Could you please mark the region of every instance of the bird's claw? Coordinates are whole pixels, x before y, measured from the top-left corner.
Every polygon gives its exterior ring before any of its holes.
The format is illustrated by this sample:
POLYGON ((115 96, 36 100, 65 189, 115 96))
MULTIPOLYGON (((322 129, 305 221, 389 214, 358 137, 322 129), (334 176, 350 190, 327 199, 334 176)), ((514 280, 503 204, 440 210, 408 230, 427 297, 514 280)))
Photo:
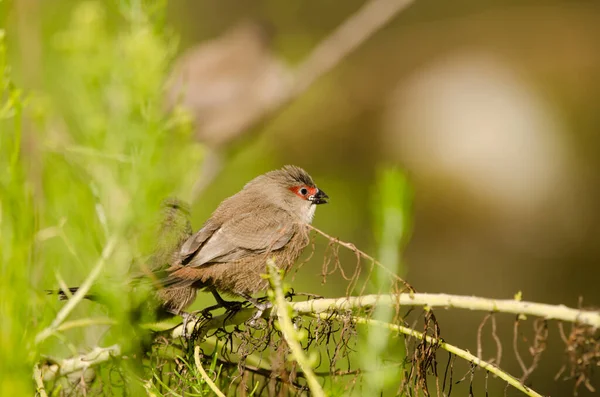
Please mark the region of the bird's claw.
POLYGON ((262 324, 258 324, 262 318, 263 312, 269 309, 274 305, 269 301, 265 302, 258 302, 254 303, 256 310, 253 315, 250 319, 246 321, 247 325, 253 328, 262 328, 262 324))
POLYGON ((211 307, 209 307, 199 311, 200 314, 206 319, 212 319, 211 307))

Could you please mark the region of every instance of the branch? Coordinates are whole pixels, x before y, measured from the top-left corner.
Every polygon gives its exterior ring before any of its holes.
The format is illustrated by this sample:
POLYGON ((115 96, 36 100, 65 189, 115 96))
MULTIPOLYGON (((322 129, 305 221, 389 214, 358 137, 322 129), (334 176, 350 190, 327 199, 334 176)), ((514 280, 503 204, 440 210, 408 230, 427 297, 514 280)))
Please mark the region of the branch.
POLYGON ((309 359, 305 354, 299 342, 301 336, 292 323, 290 316, 291 309, 288 302, 285 299, 282 285, 282 281, 279 268, 277 268, 273 260, 269 259, 267 263, 270 279, 275 297, 277 315, 282 334, 291 351, 293 357, 297 361, 305 376, 312 395, 319 397, 325 397, 323 389, 315 376, 309 359))
MULTIPOLYGON (((329 72, 346 57, 375 33, 382 28, 395 16, 411 4, 414 0, 370 0, 340 25, 327 37, 321 41, 296 69, 293 86, 266 108, 261 109, 252 114, 248 121, 238 127, 236 131, 231 132, 231 136, 239 136, 242 132, 251 130, 265 124, 276 116, 279 112, 309 89, 321 76, 329 72)), ((216 177, 222 168, 220 156, 214 152, 209 151, 209 156, 202 168, 202 174, 194 187, 193 198, 194 202, 204 190, 216 177)))
POLYGON ((365 4, 319 44, 296 70, 296 81, 289 99, 293 99, 308 89, 318 78, 331 70, 347 56, 376 32, 388 23, 395 15, 409 6, 414 0, 371 0, 365 4))
POLYGON ((247 130, 261 123, 304 93, 317 79, 331 70, 353 51, 384 26, 395 16, 411 4, 414 0, 370 0, 334 30, 329 36, 322 40, 296 69, 294 86, 275 103, 261 113, 257 114, 248 124, 241 126, 240 131, 247 130))
MULTIPOLYGON (((374 306, 380 304, 412 306, 457 308, 493 312, 534 315, 539 317, 583 324, 596 328, 600 328, 600 312, 573 309, 562 305, 552 305, 512 300, 498 300, 476 297, 472 297, 442 294, 406 293, 386 295, 370 295, 333 299, 318 299, 307 301, 286 303, 291 309, 300 314, 316 316, 323 316, 329 312, 337 310, 347 310, 374 306)), ((74 372, 95 364, 100 363, 120 354, 120 348, 117 344, 107 348, 96 348, 90 353, 49 365, 45 365, 42 369, 46 381, 51 380, 58 376, 74 372)), ((201 335, 205 335, 208 331, 223 327, 243 324, 252 317, 256 310, 252 308, 245 308, 233 313, 226 313, 205 321, 201 326, 201 335)), ((179 325, 170 332, 172 338, 182 337, 183 325, 179 325)), ((188 335, 192 334, 196 325, 193 320, 188 324, 188 335)), ((451 345, 447 345, 451 349, 456 349, 450 352, 466 359, 465 353, 458 354, 456 348, 451 345)), ((263 317, 272 316, 278 309, 264 311, 263 317)), ((482 368, 491 363, 480 360, 482 368)), ((400 332, 401 328, 394 328, 400 332)), ((401 327, 392 324, 393 327, 401 327)))
MULTIPOLYGON (((300 314, 311 314, 337 310, 345 310, 369 307, 381 305, 420 306, 428 308, 438 307, 466 309, 480 311, 531 315, 544 318, 583 324, 596 328, 600 328, 600 311, 579 310, 560 305, 553 305, 515 300, 499 300, 479 297, 441 294, 417 293, 400 293, 402 294, 379 295, 367 295, 355 297, 324 299, 316 299, 305 301, 288 303, 294 311, 300 314)), ((228 326, 242 324, 252 317, 255 312, 254 308, 245 308, 235 313, 226 313, 213 318, 201 325, 202 336, 211 330, 228 326)), ((183 335, 183 323, 171 331, 171 338, 177 338, 183 335)), ((187 323, 189 336, 196 326, 196 322, 192 321, 187 323)), ((263 317, 273 316, 274 311, 268 310, 263 313, 263 317)))
POLYGON ((318 299, 291 303, 292 308, 300 314, 320 313, 335 310, 346 310, 385 304, 389 305, 435 307, 456 308, 480 311, 532 315, 539 317, 588 325, 600 329, 600 311, 581 310, 568 307, 564 305, 553 305, 515 300, 499 300, 479 297, 441 294, 415 293, 400 293, 402 294, 378 295, 368 295, 335 299, 318 299))
MULTIPOLYGON (((408 327, 360 317, 351 316, 352 320, 359 324, 372 325, 378 326, 426 341, 431 344, 434 344, 492 373, 517 389, 530 396, 535 397, 543 397, 542 395, 524 385, 517 379, 511 375, 490 363, 479 358, 467 351, 459 348, 444 341, 422 333, 408 327)), ((322 312, 313 316, 318 318, 327 319, 333 318, 343 319, 343 315, 332 313, 322 312)))
POLYGON ((105 348, 97 347, 88 353, 75 357, 62 360, 59 362, 44 364, 41 369, 41 372, 45 381, 51 381, 58 377, 82 370, 94 365, 105 362, 114 357, 121 355, 121 349, 119 345, 114 345, 105 348))
POLYGON ((35 339, 35 343, 38 344, 54 333, 74 308, 86 295, 104 267, 107 259, 111 256, 116 244, 116 239, 113 235, 104 248, 100 258, 97 263, 88 276, 75 293, 62 308, 58 313, 52 323, 38 334, 35 339))
POLYGON ((48 397, 45 387, 43 382, 42 373, 38 364, 37 363, 34 367, 34 369, 33 376, 36 383, 37 389, 37 393, 38 393, 40 397, 48 397))

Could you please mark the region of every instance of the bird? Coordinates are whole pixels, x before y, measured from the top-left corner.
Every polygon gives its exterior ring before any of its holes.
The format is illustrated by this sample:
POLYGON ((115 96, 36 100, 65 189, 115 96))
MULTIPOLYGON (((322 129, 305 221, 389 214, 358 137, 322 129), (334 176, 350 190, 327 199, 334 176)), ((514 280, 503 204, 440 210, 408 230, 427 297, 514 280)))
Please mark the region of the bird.
POLYGON ((262 313, 270 305, 254 299, 252 295, 268 288, 269 282, 261 275, 267 273, 267 260, 272 259, 281 270, 288 271, 309 243, 309 225, 313 219, 317 205, 328 203, 329 197, 325 192, 317 187, 310 175, 300 167, 287 165, 280 169, 271 171, 257 177, 246 184, 241 191, 222 201, 202 227, 182 244, 172 266, 167 269, 168 274, 163 283, 164 288, 189 288, 210 291, 217 301, 216 307, 227 306, 232 303, 224 300, 219 293, 241 297, 250 302, 262 313))
MULTIPOLYGON (((144 307, 151 306, 159 308, 157 315, 161 319, 165 314, 182 316, 186 322, 195 316, 185 311, 195 300, 199 290, 211 291, 218 304, 205 309, 204 313, 215 308, 236 306, 240 303, 227 301, 218 293, 241 297, 248 301, 258 309, 254 317, 258 317, 270 306, 252 297, 255 293, 268 289, 269 283, 262 275, 266 273, 267 260, 272 258, 279 268, 287 272, 298 258, 309 242, 309 225, 313 219, 317 205, 328 203, 329 196, 315 184, 311 176, 301 168, 293 165, 287 165, 280 169, 271 171, 252 179, 237 193, 221 202, 199 231, 193 234, 187 210, 179 200, 166 200, 163 205, 164 211, 155 253, 143 264, 141 274, 134 275, 129 284, 133 287, 151 285, 153 296, 144 307)), ((66 299, 67 295, 62 291, 47 291, 66 299)), ((97 301, 97 296, 92 294, 85 297, 97 301)), ((75 293, 78 288, 70 288, 70 292, 75 293)))
POLYGON ((242 20, 231 27, 219 37, 198 44, 185 51, 175 60, 165 82, 164 97, 164 108, 168 113, 177 108, 186 109, 192 120, 194 138, 206 146, 207 152, 197 182, 192 188, 192 199, 199 197, 202 191, 212 182, 219 171, 232 143, 251 130, 250 125, 289 94, 293 81, 293 74, 290 69, 272 50, 273 28, 266 21, 242 20))

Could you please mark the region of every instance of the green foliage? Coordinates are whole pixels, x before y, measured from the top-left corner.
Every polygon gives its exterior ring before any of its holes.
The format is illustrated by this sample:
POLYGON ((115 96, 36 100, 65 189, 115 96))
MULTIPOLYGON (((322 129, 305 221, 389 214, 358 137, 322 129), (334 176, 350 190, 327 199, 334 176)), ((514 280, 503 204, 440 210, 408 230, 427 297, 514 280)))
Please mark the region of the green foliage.
POLYGON ((31 391, 30 373, 32 369, 25 364, 32 358, 29 351, 23 348, 24 343, 31 338, 31 319, 35 317, 35 311, 26 296, 30 294, 30 274, 28 270, 31 266, 33 252, 31 248, 34 237, 35 221, 30 187, 26 182, 26 177, 21 158, 23 108, 25 99, 21 91, 14 86, 6 56, 6 48, 4 42, 4 31, 0 30, 0 242, 0 264, 2 271, 0 278, 0 351, 2 358, 0 362, 0 395, 23 395, 31 391), (26 377, 13 375, 27 373, 26 377))
POLYGON ((12 81, 4 41, 0 42, 0 228, 2 273, 0 279, 1 353, 2 395, 32 395, 32 367, 42 354, 73 353, 89 344, 117 342, 126 349, 132 348, 132 333, 137 331, 128 326, 132 307, 137 299, 125 288, 132 258, 142 258, 151 252, 161 201, 169 195, 186 195, 185 184, 193 178, 201 152, 199 147, 188 143, 189 128, 184 117, 164 115, 161 102, 163 80, 175 49, 172 40, 164 35, 160 19, 152 19, 152 11, 139 2, 121 3, 117 13, 102 2, 81 2, 74 7, 67 28, 51 37, 46 63, 49 82, 47 92, 28 94, 28 102, 12 81), (104 296, 108 308, 86 302, 81 304, 70 317, 91 317, 109 312, 119 325, 90 334, 78 329, 65 332, 69 343, 53 336, 36 347, 34 341, 35 335, 49 324, 63 305, 53 296, 46 295, 43 289, 57 289, 60 283, 79 285, 87 276, 109 238, 117 238, 117 246, 94 289, 104 296))

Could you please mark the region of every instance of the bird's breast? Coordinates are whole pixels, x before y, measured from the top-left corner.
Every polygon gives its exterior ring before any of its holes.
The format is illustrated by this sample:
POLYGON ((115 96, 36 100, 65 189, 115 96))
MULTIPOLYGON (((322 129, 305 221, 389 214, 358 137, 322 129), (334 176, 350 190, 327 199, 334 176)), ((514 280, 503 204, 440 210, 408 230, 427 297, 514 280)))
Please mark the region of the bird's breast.
POLYGON ((315 204, 311 204, 305 212, 302 220, 303 222, 308 224, 312 223, 316 209, 316 205, 315 204))

